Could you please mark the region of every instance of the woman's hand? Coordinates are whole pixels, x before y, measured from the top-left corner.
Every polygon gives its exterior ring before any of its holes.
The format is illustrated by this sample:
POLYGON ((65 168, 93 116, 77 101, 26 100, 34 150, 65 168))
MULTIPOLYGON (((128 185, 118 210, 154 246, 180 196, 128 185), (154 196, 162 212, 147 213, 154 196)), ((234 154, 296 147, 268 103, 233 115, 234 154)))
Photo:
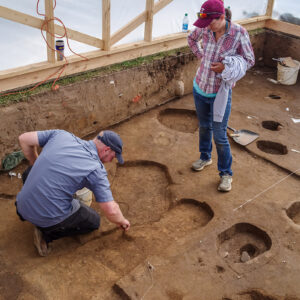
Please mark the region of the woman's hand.
POLYGON ((222 72, 224 69, 225 68, 223 63, 217 62, 213 62, 212 64, 211 62, 211 67, 210 69, 215 72, 218 73, 222 73, 222 72))

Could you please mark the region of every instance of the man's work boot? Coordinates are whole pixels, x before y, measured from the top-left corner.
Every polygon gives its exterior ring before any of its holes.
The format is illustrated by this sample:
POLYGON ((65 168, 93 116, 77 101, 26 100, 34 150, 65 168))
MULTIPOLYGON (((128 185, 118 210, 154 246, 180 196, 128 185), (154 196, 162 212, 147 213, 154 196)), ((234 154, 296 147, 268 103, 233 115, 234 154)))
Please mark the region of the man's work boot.
POLYGON ((221 181, 218 187, 219 192, 220 191, 227 192, 231 190, 232 176, 231 176, 227 174, 228 175, 225 175, 221 176, 221 181))
POLYGON ((42 233, 36 226, 34 229, 34 244, 37 249, 40 256, 46 256, 50 253, 50 249, 47 244, 45 240, 43 238, 42 233))
POLYGON ((200 160, 195 161, 192 165, 192 169, 196 171, 200 171, 204 169, 204 167, 208 166, 208 165, 212 164, 212 159, 206 160, 198 159, 200 160))

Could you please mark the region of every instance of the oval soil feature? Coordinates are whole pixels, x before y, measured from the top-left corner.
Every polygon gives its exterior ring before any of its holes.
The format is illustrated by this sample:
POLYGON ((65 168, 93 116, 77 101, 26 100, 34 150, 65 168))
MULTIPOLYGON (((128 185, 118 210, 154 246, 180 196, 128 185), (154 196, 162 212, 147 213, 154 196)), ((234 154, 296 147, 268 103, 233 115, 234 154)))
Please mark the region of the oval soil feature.
POLYGON ((277 155, 286 155, 288 152, 288 150, 286 146, 276 142, 261 140, 262 141, 257 141, 257 147, 262 151, 266 153, 277 155))
POLYGON ((281 129, 282 127, 282 126, 279 122, 268 120, 267 121, 263 121, 262 124, 263 128, 273 131, 277 131, 281 129))
POLYGON ((160 112, 158 116, 158 120, 165 126, 173 130, 174 130, 187 133, 193 133, 197 130, 198 126, 198 121, 196 113, 194 110, 180 109, 171 109, 170 108, 160 111, 160 112))

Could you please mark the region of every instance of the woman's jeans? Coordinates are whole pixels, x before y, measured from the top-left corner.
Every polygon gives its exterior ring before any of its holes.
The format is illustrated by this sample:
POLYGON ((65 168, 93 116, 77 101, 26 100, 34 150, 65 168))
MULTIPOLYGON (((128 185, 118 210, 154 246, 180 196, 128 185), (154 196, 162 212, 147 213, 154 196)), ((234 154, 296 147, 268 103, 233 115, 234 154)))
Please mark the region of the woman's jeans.
POLYGON ((212 143, 212 137, 213 135, 216 147, 218 156, 218 169, 220 172, 220 176, 227 175, 232 175, 231 164, 232 166, 232 157, 231 153, 230 146, 227 135, 227 126, 230 113, 231 109, 231 96, 232 92, 230 89, 227 104, 222 122, 213 122, 213 105, 215 98, 208 98, 203 96, 198 93, 194 89, 193 91, 194 99, 197 115, 199 122, 199 150, 201 154, 200 157, 201 160, 207 160, 211 159, 212 143))

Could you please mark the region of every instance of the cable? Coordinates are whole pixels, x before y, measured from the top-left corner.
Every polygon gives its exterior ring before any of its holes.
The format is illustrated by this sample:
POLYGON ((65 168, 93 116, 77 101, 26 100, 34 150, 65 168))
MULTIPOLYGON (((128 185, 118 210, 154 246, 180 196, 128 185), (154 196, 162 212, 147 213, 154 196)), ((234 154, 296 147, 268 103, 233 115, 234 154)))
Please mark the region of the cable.
MULTIPOLYGON (((10 93, 0 94, 0 97, 2 97, 15 94, 21 94, 33 91, 34 90, 39 86, 47 81, 51 78, 56 74, 58 73, 58 75, 54 81, 51 87, 51 89, 55 91, 55 90, 59 89, 59 85, 55 83, 58 81, 66 67, 67 67, 69 63, 66 56, 62 53, 55 49, 50 45, 49 44, 46 38, 45 38, 43 30, 47 32, 48 24, 49 23, 53 21, 57 21, 61 24, 64 29, 64 34, 60 36, 50 33, 52 37, 57 38, 61 38, 59 39, 66 37, 67 45, 70 51, 77 56, 78 56, 82 58, 86 61, 90 60, 88 58, 77 53, 72 50, 69 43, 69 40, 66 28, 62 20, 56 17, 52 17, 54 18, 46 19, 44 20, 41 26, 41 33, 43 38, 46 43, 47 47, 53 51, 58 52, 62 55, 65 61, 65 64, 60 68, 45 79, 37 84, 29 90, 13 92, 10 93)), ((46 18, 45 14, 39 12, 39 4, 40 0, 37 0, 36 10, 37 14, 46 18)), ((54 4, 53 11, 55 10, 56 6, 56 0, 54 0, 54 4)))

